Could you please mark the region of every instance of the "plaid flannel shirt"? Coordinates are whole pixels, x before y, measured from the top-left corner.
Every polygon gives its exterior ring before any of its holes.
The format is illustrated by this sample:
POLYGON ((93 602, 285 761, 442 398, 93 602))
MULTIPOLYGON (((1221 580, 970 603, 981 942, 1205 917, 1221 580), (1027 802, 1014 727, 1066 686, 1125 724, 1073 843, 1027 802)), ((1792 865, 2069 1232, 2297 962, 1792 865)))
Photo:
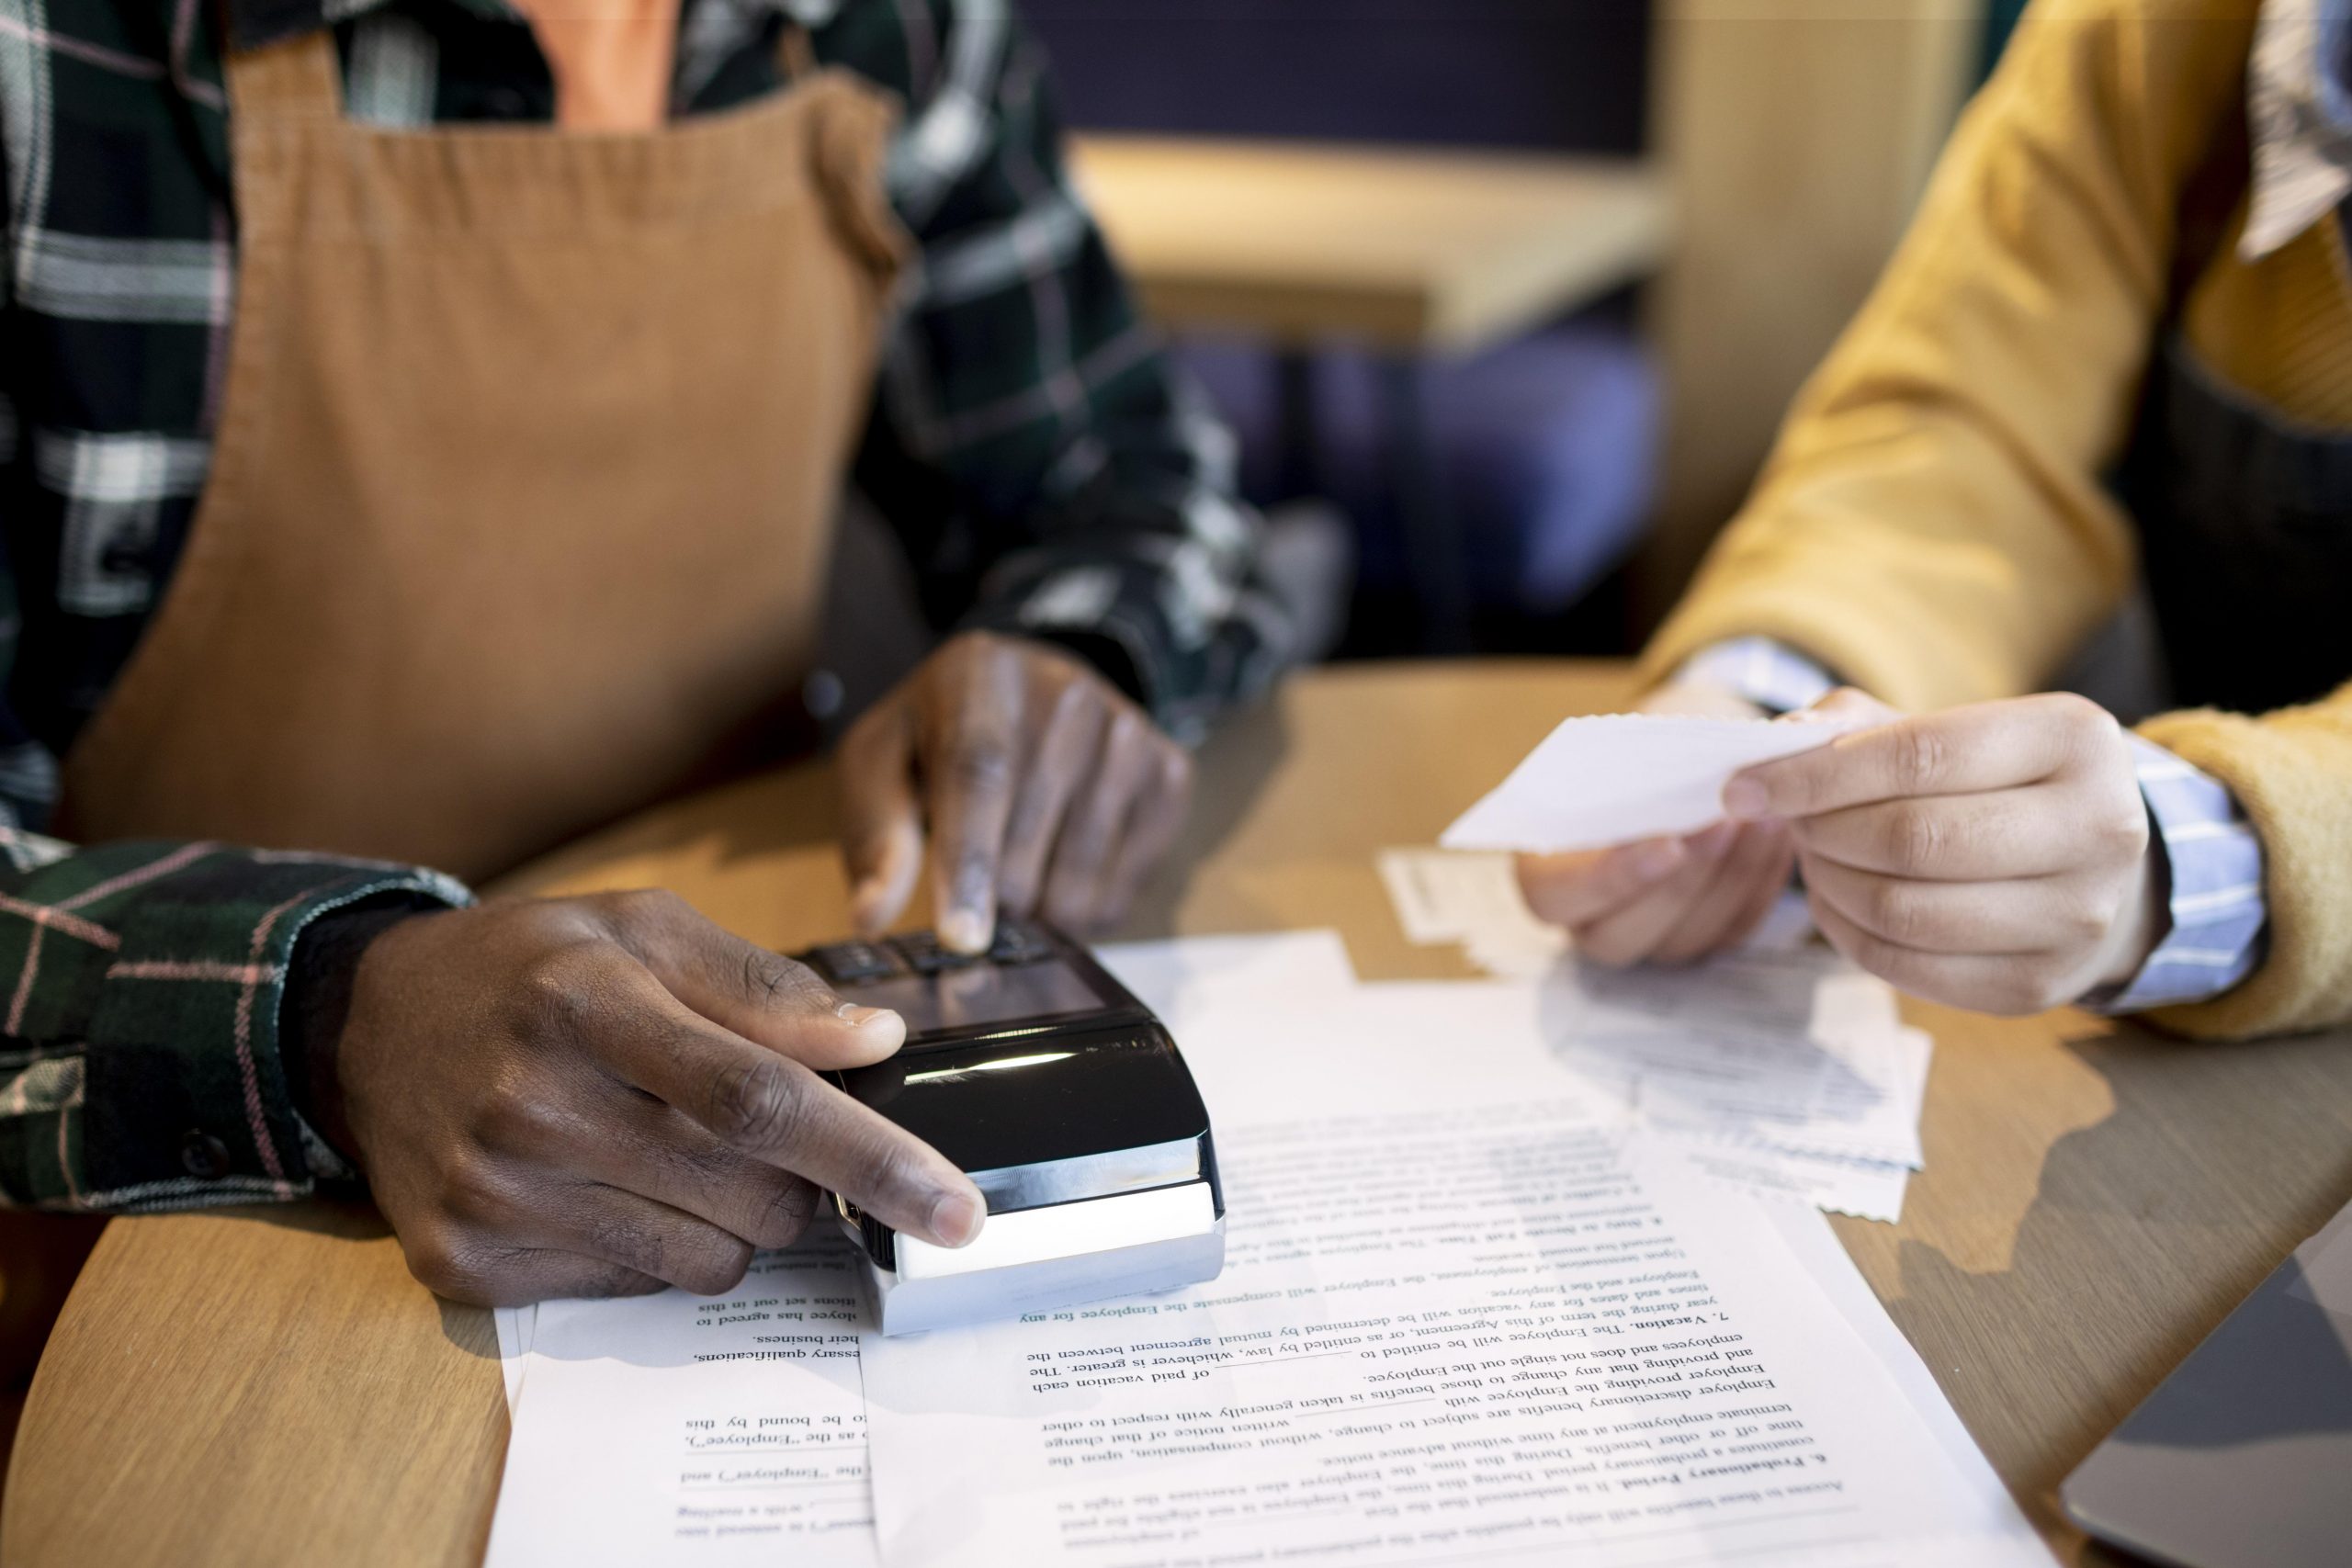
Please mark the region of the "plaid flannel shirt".
MULTIPOLYGON (((276 1055, 277 1006, 297 935, 319 913, 393 890, 454 902, 464 891, 425 872, 199 846, 109 846, 75 852, 36 836, 57 790, 57 760, 106 695, 168 584, 204 486, 236 290, 236 209, 216 12, 194 0, 0 0, 0 141, 8 200, 0 292, 0 989, 11 994, 0 1055, 0 1202, 129 1209, 300 1194, 313 1179, 276 1055)), ((908 107, 888 165, 889 193, 919 251, 889 344, 857 477, 908 545, 932 619, 1060 640, 1101 665, 1180 737, 1196 737, 1219 707, 1268 683, 1284 658, 1283 616, 1251 578, 1259 523, 1234 497, 1231 440, 1172 376, 1065 173, 1041 54, 998 0, 684 0, 672 101, 680 116, 717 110, 775 89, 777 44, 789 17, 807 27, 816 56, 895 91, 908 107)), ((345 68, 348 113, 380 126, 553 118, 554 84, 526 23, 503 0, 228 0, 226 28, 239 46, 333 26, 345 68)))

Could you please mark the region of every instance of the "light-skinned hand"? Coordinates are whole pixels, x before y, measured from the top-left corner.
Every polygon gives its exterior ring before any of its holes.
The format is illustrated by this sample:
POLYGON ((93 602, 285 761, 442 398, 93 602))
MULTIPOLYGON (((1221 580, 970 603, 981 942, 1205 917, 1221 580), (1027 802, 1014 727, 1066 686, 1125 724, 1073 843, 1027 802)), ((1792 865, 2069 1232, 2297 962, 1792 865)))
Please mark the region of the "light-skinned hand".
POLYGON ((1817 750, 1748 768, 1726 784, 1725 808, 1745 826, 1781 822, 1793 837, 1815 921, 1838 951, 1901 989, 1925 998, 1991 1013, 2027 1013, 2070 1002, 2136 974, 2163 931, 2163 875, 2152 854, 2148 818, 2123 731, 2105 710, 2078 695, 2043 694, 1906 717, 1857 692, 1840 691, 1817 706, 1824 716, 1869 725, 1817 750))
MULTIPOLYGON (((1739 943, 1761 922, 1790 879, 1795 853, 1792 838, 1781 823, 1722 824, 1696 835, 1646 840, 1603 851, 1519 857, 1518 871, 1522 895, 1536 916, 1567 930, 1579 954, 1606 965, 1690 963, 1739 943)), ((1638 702, 1635 711, 1729 718, 1761 718, 1764 711, 1747 700, 1712 685, 1687 682, 1660 687, 1638 702)))
POLYGON ((1191 793, 1192 758, 1136 705, 1078 660, 1042 644, 981 632, 951 639, 852 728, 840 750, 844 848, 856 924, 869 934, 887 929, 906 908, 919 882, 929 835, 938 935, 952 949, 973 953, 989 946, 999 909, 1040 913, 1075 932, 1098 931, 1114 925, 1171 845, 1185 818, 1191 793))

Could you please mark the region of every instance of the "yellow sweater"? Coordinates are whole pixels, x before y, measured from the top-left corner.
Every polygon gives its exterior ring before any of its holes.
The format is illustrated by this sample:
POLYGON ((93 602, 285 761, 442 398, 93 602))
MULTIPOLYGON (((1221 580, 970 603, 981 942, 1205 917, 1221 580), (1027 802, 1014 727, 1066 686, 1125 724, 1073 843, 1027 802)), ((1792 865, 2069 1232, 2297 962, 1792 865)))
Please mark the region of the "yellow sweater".
MULTIPOLYGON (((1913 227, 1870 301, 1799 397, 1758 486, 1644 659, 1657 676, 1712 642, 1754 633, 1779 638, 1898 706, 1928 709, 2039 690, 2125 594, 2137 560, 2132 525, 2099 483, 2132 433, 2142 380, 2173 299, 2176 224, 2185 188, 2225 140, 2242 132, 2256 0, 2049 0, 2028 14, 2000 69, 1963 118, 1913 227)), ((2193 1034, 2240 1035, 2311 1027, 2352 1018, 2352 684, 2320 703, 2253 717, 2195 710, 2155 718, 2142 732, 2230 785, 2266 846, 2269 951, 2255 976, 2212 1002, 2160 1011, 2158 1021, 2193 1034)), ((2244 197, 2220 247, 2187 295, 2179 323, 2201 363, 2281 414, 2322 431, 2352 430, 2352 280, 2338 224, 2325 220, 2256 264, 2235 255, 2244 197)))

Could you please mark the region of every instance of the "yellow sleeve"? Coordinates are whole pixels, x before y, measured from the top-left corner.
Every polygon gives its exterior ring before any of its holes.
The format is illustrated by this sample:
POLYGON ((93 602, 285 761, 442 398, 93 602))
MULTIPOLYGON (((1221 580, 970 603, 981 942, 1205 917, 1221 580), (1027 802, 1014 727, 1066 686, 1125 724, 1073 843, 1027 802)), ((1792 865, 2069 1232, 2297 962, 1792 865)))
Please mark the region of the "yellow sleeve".
POLYGON ((2213 1001, 2158 1010, 2150 1016, 2162 1026, 2192 1035, 2227 1037, 2287 1032, 2352 1021, 2352 683, 2321 702, 2253 717, 2202 710, 2164 716, 2141 727, 2142 734, 2225 784, 2246 812, 2263 844, 2268 950, 2265 962, 2245 982, 2213 1001))
POLYGON ((1746 634, 1773 636, 1899 707, 1928 709, 2038 689, 2119 601, 2135 565, 2132 529, 2099 481, 2125 442, 2169 283, 2178 195, 2242 99, 2256 0, 2046 0, 2028 13, 1998 72, 1965 113, 1905 242, 1864 309, 1798 398, 1757 489, 1644 659, 1646 673, 1660 678, 1706 644, 1746 634))

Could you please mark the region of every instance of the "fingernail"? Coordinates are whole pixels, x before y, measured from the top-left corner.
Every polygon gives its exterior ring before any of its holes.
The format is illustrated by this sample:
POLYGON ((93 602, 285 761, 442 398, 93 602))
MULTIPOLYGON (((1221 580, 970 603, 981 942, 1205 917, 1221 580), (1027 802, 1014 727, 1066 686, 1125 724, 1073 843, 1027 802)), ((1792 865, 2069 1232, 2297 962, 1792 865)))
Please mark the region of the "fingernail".
POLYGON ((1760 783, 1747 777, 1736 777, 1725 785, 1723 794, 1723 805, 1731 817, 1745 820, 1765 816, 1769 804, 1769 793, 1760 783))
POLYGON ((861 1005, 843 1000, 835 1010, 836 1016, 854 1028, 864 1028, 878 1020, 894 1020, 899 1016, 890 1010, 861 1005))
POLYGON ((977 912, 967 909, 950 910, 940 922, 939 934, 944 944, 956 951, 967 953, 978 953, 988 946, 990 934, 987 924, 977 912))
POLYGON ((1634 855, 1632 869, 1636 876, 1647 880, 1658 878, 1672 871, 1683 859, 1683 852, 1679 844, 1672 840, 1654 840, 1638 846, 1634 855))
POLYGON ((935 1242, 948 1247, 960 1247, 969 1244, 979 1234, 985 1216, 985 1206, 975 1190, 949 1191, 936 1201, 931 1212, 929 1227, 935 1242))

